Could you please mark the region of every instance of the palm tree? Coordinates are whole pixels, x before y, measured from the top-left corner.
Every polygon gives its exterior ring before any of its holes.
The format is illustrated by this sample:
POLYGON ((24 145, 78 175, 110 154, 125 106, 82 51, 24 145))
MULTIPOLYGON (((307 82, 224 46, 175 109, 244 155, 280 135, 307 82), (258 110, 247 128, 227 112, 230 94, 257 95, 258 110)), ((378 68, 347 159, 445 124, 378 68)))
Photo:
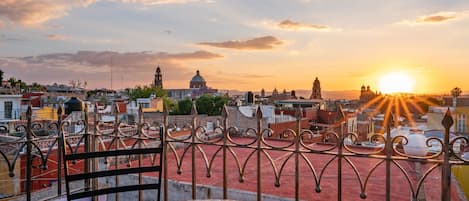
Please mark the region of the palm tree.
POLYGON ((456 107, 457 103, 457 97, 460 96, 461 92, 462 94, 462 90, 458 87, 456 87, 451 90, 451 94, 453 97, 453 107, 456 107))

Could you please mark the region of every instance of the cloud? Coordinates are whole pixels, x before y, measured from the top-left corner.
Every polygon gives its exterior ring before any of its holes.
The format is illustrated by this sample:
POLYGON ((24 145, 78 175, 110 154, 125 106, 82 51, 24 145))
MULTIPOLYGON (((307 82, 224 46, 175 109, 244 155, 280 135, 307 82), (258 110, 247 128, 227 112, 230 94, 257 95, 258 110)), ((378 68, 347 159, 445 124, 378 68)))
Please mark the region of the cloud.
POLYGON ((201 2, 210 3, 215 2, 212 0, 121 0, 121 2, 128 3, 140 3, 147 6, 159 5, 166 4, 182 4, 196 2, 201 2))
POLYGON ((216 47, 221 48, 226 48, 242 50, 261 50, 272 49, 278 46, 283 44, 283 42, 275 37, 273 36, 264 36, 246 40, 237 40, 221 42, 202 42, 197 44, 202 45, 204 45, 216 47))
POLYGON ((323 25, 310 24, 306 24, 294 21, 288 20, 284 20, 277 24, 278 28, 286 30, 295 30, 293 31, 300 30, 327 30, 329 29, 327 26, 323 25))
POLYGON ((440 24, 445 23, 456 20, 468 17, 469 15, 469 11, 461 11, 459 12, 440 12, 428 15, 420 16, 413 20, 403 20, 397 23, 397 24, 414 26, 417 25, 421 25, 440 24))
MULTIPOLYGON (((181 4, 193 2, 204 2, 209 3, 214 2, 211 0, 0 0, 0 19, 5 19, 14 23, 29 27, 39 26, 48 21, 66 16, 71 9, 75 8, 86 7, 99 1, 115 1, 125 3, 139 3, 148 6, 166 4, 181 4)), ((0 20, 0 29, 2 24, 0 20)))
POLYGON ((58 53, 24 57, 0 57, 0 65, 3 71, 10 76, 17 77, 28 82, 51 83, 55 82, 60 83, 68 83, 68 80, 86 79, 91 87, 101 88, 108 86, 111 68, 116 80, 125 80, 125 86, 130 87, 139 84, 147 84, 151 83, 155 66, 160 64, 165 70, 165 79, 177 83, 184 80, 188 80, 193 74, 193 69, 185 65, 185 61, 209 60, 223 57, 221 55, 205 51, 199 51, 183 53, 151 52, 128 52, 122 53, 110 51, 79 51, 75 53, 58 53))
POLYGON ((26 39, 19 37, 11 36, 3 34, 0 34, 0 41, 16 42, 21 42, 26 41, 26 39))
POLYGON ((52 19, 60 18, 61 17, 67 15, 67 12, 74 7, 85 7, 95 2, 95 0, 78 0, 74 1, 60 0, 55 1, 45 0, 7 0, 5 1, 0 1, 0 17, 5 18, 15 23, 18 23, 25 26, 36 26, 41 24, 52 19))
POLYGON ((67 36, 62 35, 58 34, 50 34, 45 36, 50 40, 65 40, 70 38, 67 36))

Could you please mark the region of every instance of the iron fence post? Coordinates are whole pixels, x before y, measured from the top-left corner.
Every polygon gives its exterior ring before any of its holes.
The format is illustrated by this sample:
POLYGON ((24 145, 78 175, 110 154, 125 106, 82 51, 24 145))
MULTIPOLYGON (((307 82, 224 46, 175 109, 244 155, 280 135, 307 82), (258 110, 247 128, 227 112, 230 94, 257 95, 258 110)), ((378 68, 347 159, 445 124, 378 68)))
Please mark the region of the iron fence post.
POLYGON ((296 127, 295 144, 295 200, 298 201, 299 201, 300 198, 299 197, 299 172, 300 172, 299 167, 299 159, 300 147, 301 127, 302 111, 300 106, 299 106, 296 111, 296 127))
MULTIPOLYGON (((119 116, 120 110, 119 112, 119 107, 117 103, 114 103, 115 122, 114 127, 113 133, 114 135, 115 149, 118 150, 119 148, 119 140, 120 142, 119 134, 119 130, 118 128, 120 124, 119 116)), ((117 156, 115 157, 114 158, 114 168, 117 169, 119 168, 119 157, 117 156)), ((115 185, 118 186, 119 186, 119 175, 115 176, 115 185)), ((119 198, 120 193, 119 195, 118 191, 115 195, 115 200, 117 201, 121 200, 119 198)))
POLYGON ((164 182, 164 201, 168 201, 168 161, 167 163, 168 156, 167 158, 168 150, 168 144, 167 140, 168 132, 168 110, 167 105, 165 105, 163 106, 164 114, 163 125, 164 127, 163 142, 162 141, 164 147, 163 152, 163 160, 164 182))
MULTIPOLYGON (((85 106, 83 111, 84 117, 84 125, 83 123, 84 128, 85 142, 84 148, 86 153, 89 153, 91 144, 90 143, 90 135, 88 131, 88 104, 85 103, 85 106)), ((89 173, 90 171, 90 159, 88 158, 85 159, 85 164, 84 171, 85 173, 89 173)), ((90 179, 86 179, 85 182, 85 189, 87 192, 90 188, 91 184, 90 179)))
POLYGON ((451 190, 450 192, 451 182, 451 165, 449 161, 449 158, 451 153, 450 149, 451 149, 449 142, 450 129, 454 122, 450 112, 449 107, 442 121, 442 125, 443 125, 445 129, 443 147, 442 145, 443 155, 443 163, 441 167, 442 169, 441 182, 441 200, 444 201, 450 200, 451 196, 451 190))
POLYGON ((62 157, 63 159, 62 152, 62 147, 64 147, 65 148, 63 136, 63 129, 61 128, 62 124, 62 117, 63 109, 61 105, 60 104, 57 111, 57 116, 58 118, 57 122, 58 128, 58 135, 57 137, 58 141, 57 146, 58 144, 57 153, 57 194, 59 197, 62 193, 62 157))
MULTIPOLYGON (((91 146, 92 150, 90 151, 94 152, 97 151, 97 145, 96 141, 98 132, 99 121, 98 110, 98 106, 96 102, 94 105, 94 116, 93 125, 94 123, 93 134, 91 140, 91 146)), ((92 162, 91 166, 92 172, 96 172, 98 168, 98 158, 93 158, 91 162, 92 162)), ((97 178, 93 178, 92 181, 92 189, 93 191, 98 189, 98 180, 97 178)), ((97 199, 95 198, 93 198, 93 201, 97 199)))
POLYGON ((339 103, 337 106, 337 116, 336 120, 339 122, 340 130, 338 133, 338 142, 337 140, 338 151, 337 155, 338 159, 338 169, 337 171, 338 179, 337 183, 338 187, 338 201, 342 201, 342 167, 343 150, 344 136, 344 128, 345 116, 343 112, 342 107, 339 103))
MULTIPOLYGON (((141 149, 142 147, 142 141, 143 117, 143 111, 141 106, 139 103, 138 110, 138 123, 137 127, 138 137, 138 148, 141 149)), ((143 156, 142 154, 139 154, 138 165, 139 168, 141 168, 142 164, 143 156)), ((139 173, 138 176, 138 180, 140 186, 143 182, 142 173, 139 173)), ((141 201, 143 197, 142 190, 139 190, 138 193, 138 200, 141 201)))
POLYGON ((27 109, 26 116, 27 120, 26 131, 26 177, 25 187, 26 195, 26 199, 27 201, 31 201, 32 173, 32 108, 29 104, 27 109))
POLYGON ((262 113, 261 106, 259 105, 256 112, 257 130, 256 136, 257 140, 257 201, 261 201, 262 199, 262 187, 261 183, 262 177, 261 178, 262 159, 261 161, 262 145, 261 139, 262 137, 262 128, 263 130, 262 123, 263 115, 262 113))
POLYGON ((222 111, 223 125, 223 158, 222 156, 223 164, 223 199, 227 199, 227 187, 228 189, 227 182, 227 157, 227 136, 229 131, 228 124, 228 115, 229 115, 226 104, 225 106, 224 104, 222 111))
POLYGON ((389 113, 389 117, 387 118, 386 125, 385 149, 386 153, 386 161, 385 165, 386 169, 386 201, 390 201, 391 199, 391 165, 393 150, 393 140, 391 136, 391 123, 393 123, 393 115, 389 113))
POLYGON ((197 180, 196 173, 196 161, 195 154, 197 143, 196 145, 197 125, 197 110, 195 102, 195 100, 192 105, 192 110, 191 114, 193 115, 191 125, 192 126, 191 133, 191 138, 192 142, 191 146, 192 150, 191 156, 192 162, 192 199, 196 199, 196 183, 197 185, 196 178, 197 180))

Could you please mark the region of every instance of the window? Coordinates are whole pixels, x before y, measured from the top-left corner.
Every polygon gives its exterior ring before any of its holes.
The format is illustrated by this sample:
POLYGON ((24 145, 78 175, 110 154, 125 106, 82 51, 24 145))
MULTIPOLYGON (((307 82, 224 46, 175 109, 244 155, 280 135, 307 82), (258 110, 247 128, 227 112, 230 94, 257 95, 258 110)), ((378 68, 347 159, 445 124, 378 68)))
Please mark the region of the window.
POLYGON ((458 117, 457 131, 463 133, 467 132, 466 131, 467 123, 467 118, 465 114, 459 114, 458 117))
POLYGON ((10 101, 6 101, 4 104, 4 118, 7 119, 11 119, 12 117, 12 109, 13 103, 10 101))

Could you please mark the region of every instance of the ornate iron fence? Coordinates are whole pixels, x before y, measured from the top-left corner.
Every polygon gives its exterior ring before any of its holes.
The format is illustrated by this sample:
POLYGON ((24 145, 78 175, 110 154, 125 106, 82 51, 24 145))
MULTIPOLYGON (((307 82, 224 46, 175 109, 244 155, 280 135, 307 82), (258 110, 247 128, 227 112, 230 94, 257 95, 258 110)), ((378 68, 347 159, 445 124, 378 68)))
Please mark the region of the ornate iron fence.
MULTIPOLYGON (((58 121, 47 124, 49 136, 37 136, 36 131, 43 129, 45 125, 34 123, 30 107, 27 112, 27 121, 25 125, 19 125, 14 129, 25 134, 11 142, 2 142, 0 154, 9 169, 10 177, 15 177, 15 165, 23 153, 26 161, 24 184, 24 191, 27 200, 31 200, 32 182, 37 178, 33 173, 34 168, 46 169, 50 167, 49 157, 56 154, 57 158, 56 168, 57 196, 62 196, 62 158, 58 146, 65 146, 70 150, 75 152, 79 150, 92 151, 98 149, 109 149, 113 146, 117 147, 122 146, 126 148, 143 147, 154 142, 166 143, 164 156, 164 199, 170 201, 168 185, 169 171, 175 168, 178 174, 183 173, 182 165, 185 158, 190 158, 191 168, 192 199, 196 199, 198 182, 197 171, 204 166, 207 178, 211 176, 215 160, 222 160, 221 166, 223 199, 228 199, 229 168, 235 168, 240 182, 244 183, 248 162, 255 161, 256 178, 255 179, 257 200, 262 200, 263 186, 262 172, 265 168, 262 162, 267 162, 272 169, 275 187, 280 187, 288 163, 293 163, 294 191, 292 193, 295 200, 300 200, 301 178, 307 173, 300 170, 300 164, 305 164, 314 178, 310 181, 315 187, 316 193, 320 193, 326 170, 337 171, 337 199, 342 201, 344 188, 343 177, 344 169, 350 167, 359 185, 360 191, 357 196, 366 200, 369 182, 379 167, 385 167, 385 193, 383 199, 391 200, 391 171, 396 169, 404 176, 411 193, 411 200, 417 200, 423 186, 431 173, 438 172, 441 176, 441 200, 451 200, 451 165, 469 165, 469 160, 463 158, 454 145, 458 143, 469 144, 469 139, 460 135, 450 140, 450 127, 454 124, 449 110, 441 123, 445 127, 443 139, 431 137, 425 143, 429 147, 438 145, 442 148, 434 154, 423 156, 414 156, 404 153, 396 144, 406 145, 409 140, 406 136, 391 136, 391 125, 393 120, 389 117, 385 134, 372 136, 371 140, 382 145, 371 151, 364 151, 353 147, 354 141, 359 138, 356 133, 345 133, 345 116, 338 122, 339 132, 328 131, 323 135, 329 139, 330 144, 317 146, 306 139, 314 135, 310 130, 300 129, 301 109, 296 112, 296 129, 287 129, 280 134, 284 141, 280 144, 269 141, 274 131, 264 128, 262 110, 258 109, 256 113, 256 128, 247 128, 242 130, 230 126, 228 110, 224 106, 221 117, 223 121, 210 132, 203 126, 197 124, 197 111, 194 104, 192 111, 192 122, 185 126, 191 133, 187 135, 176 135, 169 121, 169 117, 166 107, 160 130, 152 131, 151 125, 143 120, 144 113, 140 110, 137 125, 124 125, 120 120, 117 112, 111 130, 101 129, 106 126, 101 122, 98 114, 94 112, 93 121, 89 120, 88 108, 85 108, 83 119, 72 123, 67 119, 62 119, 60 115, 58 121), (429 168, 415 182, 399 161, 405 161, 429 164, 429 168), (362 158, 376 161, 363 177, 352 158, 362 158), (316 154, 329 157, 327 162, 320 167, 314 164, 308 156, 316 154), (277 164, 272 158, 268 151, 278 151, 286 154, 286 159, 277 164), (63 132, 72 139, 65 144, 60 143, 60 132, 63 132), (236 153, 237 149, 249 150, 247 156, 241 158, 236 153), (205 146, 216 147, 215 151, 211 156, 204 151, 205 146), (66 129, 73 125, 80 125, 81 129, 71 133, 66 129), (202 164, 196 162, 196 154, 200 154, 203 160, 202 164), (169 167, 168 159, 174 160, 177 167, 169 167), (235 167, 229 167, 228 159, 234 161, 235 167), (159 138, 159 132, 164 132, 163 140, 159 138), (39 166, 35 167, 33 163, 36 159, 39 166), (334 161, 337 166, 331 166, 334 161), (239 142, 240 137, 245 140, 239 142), (3 150, 8 146, 10 150, 3 150)), ((123 162, 131 165, 136 159, 139 166, 146 161, 155 159, 151 158, 128 158, 123 162)), ((96 160, 84 161, 85 170, 100 168, 96 160)), ((86 180, 84 188, 95 188, 99 182, 95 180, 86 180)), ((119 168, 120 164, 116 161, 113 168, 119 168)), ((115 184, 119 186, 119 178, 115 177, 115 184)), ((142 183, 142 175, 139 175, 139 182, 142 183)), ((138 200, 142 199, 141 191, 138 200)), ((9 130, 5 126, 1 130, 9 130)), ((62 115, 62 108, 58 112, 62 115)), ((117 193, 116 200, 120 199, 117 193)))

